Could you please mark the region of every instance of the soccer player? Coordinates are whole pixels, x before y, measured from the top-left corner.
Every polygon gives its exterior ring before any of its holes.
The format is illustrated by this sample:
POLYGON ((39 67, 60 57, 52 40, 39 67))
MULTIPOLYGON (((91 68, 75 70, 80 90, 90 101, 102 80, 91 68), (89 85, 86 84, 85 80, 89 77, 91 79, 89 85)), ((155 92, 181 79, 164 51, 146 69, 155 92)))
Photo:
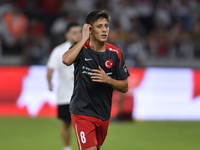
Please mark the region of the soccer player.
POLYGON ((108 36, 109 30, 109 23, 110 17, 107 11, 99 10, 94 10, 88 14, 86 18, 86 22, 83 26, 82 31, 82 39, 78 43, 74 43, 68 51, 64 53, 63 58, 63 63, 69 66, 73 63, 75 70, 74 89, 70 104, 70 110, 72 119, 72 123, 76 134, 78 145, 80 150, 99 150, 103 143, 107 134, 107 131, 110 117, 111 109, 111 104, 113 88, 117 90, 124 93, 128 91, 128 84, 127 80, 129 73, 126 67, 123 56, 122 51, 116 47, 106 42, 108 36))
POLYGON ((57 93, 58 114, 58 118, 61 119, 62 125, 61 135, 64 147, 64 150, 71 150, 70 143, 70 132, 71 116, 69 112, 69 105, 73 90, 74 78, 74 70, 73 66, 67 66, 62 63, 62 56, 70 47, 73 43, 80 40, 81 38, 81 26, 77 23, 69 23, 66 30, 65 37, 68 41, 54 48, 54 49, 51 54, 47 64, 48 71, 47 72, 47 78, 48 82, 49 90, 53 91, 53 86, 51 81, 52 79, 52 75, 54 71, 54 69, 58 69, 59 77, 59 83, 57 93))

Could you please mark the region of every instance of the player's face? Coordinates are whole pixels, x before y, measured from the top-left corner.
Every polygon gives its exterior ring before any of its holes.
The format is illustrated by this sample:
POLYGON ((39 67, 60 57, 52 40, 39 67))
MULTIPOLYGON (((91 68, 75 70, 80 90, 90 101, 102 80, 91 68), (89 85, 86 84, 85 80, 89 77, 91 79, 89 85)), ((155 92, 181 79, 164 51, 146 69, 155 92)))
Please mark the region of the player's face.
POLYGON ((91 34, 92 38, 93 38, 98 41, 102 42, 106 42, 108 37, 109 29, 109 21, 108 23, 107 19, 103 18, 103 19, 101 18, 99 19, 93 23, 91 31, 91 34))
POLYGON ((67 34, 67 39, 72 43, 77 42, 81 40, 81 35, 82 37, 81 32, 81 27, 79 26, 73 26, 73 28, 72 26, 67 34))

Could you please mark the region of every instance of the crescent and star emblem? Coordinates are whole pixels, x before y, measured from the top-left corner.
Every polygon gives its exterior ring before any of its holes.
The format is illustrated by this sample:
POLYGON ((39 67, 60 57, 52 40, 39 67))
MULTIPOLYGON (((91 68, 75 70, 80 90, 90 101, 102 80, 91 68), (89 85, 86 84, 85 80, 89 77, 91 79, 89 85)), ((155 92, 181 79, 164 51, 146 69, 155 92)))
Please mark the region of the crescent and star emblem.
POLYGON ((105 62, 105 66, 108 68, 111 68, 113 65, 113 61, 110 59, 105 62))

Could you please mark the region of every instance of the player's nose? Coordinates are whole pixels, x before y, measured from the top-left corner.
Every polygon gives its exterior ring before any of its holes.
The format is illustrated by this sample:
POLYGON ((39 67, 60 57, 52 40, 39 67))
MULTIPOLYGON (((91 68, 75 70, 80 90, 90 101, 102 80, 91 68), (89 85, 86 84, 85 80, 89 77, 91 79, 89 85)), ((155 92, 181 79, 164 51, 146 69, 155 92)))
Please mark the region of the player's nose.
POLYGON ((103 32, 107 32, 107 29, 104 25, 102 29, 103 32))

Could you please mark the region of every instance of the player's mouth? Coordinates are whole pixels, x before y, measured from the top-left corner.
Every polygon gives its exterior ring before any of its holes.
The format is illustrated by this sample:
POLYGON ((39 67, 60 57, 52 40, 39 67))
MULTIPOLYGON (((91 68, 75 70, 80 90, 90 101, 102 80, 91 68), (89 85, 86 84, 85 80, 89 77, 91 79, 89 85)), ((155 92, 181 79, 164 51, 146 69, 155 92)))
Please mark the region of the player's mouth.
POLYGON ((107 38, 107 34, 105 34, 101 35, 102 38, 105 39, 107 38))

